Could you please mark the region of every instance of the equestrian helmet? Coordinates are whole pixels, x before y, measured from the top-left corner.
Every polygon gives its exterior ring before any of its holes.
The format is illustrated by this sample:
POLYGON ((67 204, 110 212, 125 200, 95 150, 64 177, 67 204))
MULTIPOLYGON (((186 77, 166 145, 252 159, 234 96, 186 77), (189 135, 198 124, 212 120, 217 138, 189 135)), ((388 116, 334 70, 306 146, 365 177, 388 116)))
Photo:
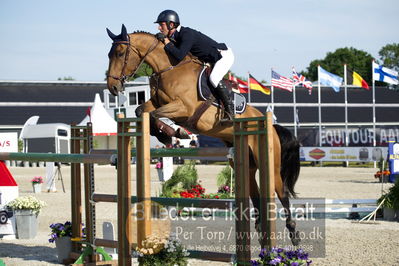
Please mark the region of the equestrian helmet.
POLYGON ((171 10, 164 10, 159 14, 157 19, 154 23, 166 22, 169 25, 170 22, 173 22, 176 26, 176 28, 179 24, 180 26, 180 22, 178 14, 175 11, 171 10))

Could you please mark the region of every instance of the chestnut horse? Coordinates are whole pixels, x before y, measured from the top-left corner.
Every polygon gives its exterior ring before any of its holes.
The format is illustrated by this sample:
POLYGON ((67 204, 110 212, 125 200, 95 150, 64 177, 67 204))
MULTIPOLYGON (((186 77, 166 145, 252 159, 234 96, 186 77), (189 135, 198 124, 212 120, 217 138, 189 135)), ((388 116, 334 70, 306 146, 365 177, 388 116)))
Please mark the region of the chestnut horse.
MULTIPOLYGON (((204 102, 199 96, 197 90, 198 77, 204 65, 195 58, 189 55, 179 63, 165 52, 163 43, 157 40, 153 34, 142 32, 127 34, 126 29, 122 24, 122 32, 117 36, 107 29, 108 34, 113 41, 111 49, 108 55, 109 59, 109 66, 107 78, 107 85, 110 92, 114 95, 123 90, 124 81, 129 77, 135 74, 140 65, 145 62, 152 67, 154 73, 150 78, 151 98, 136 109, 138 117, 143 112, 150 112, 151 122, 151 135, 155 135, 162 143, 169 144, 172 136, 180 138, 186 137, 183 130, 175 130, 159 120, 162 116, 168 118, 180 126, 184 127, 193 132, 217 138, 225 142, 227 146, 232 146, 233 140, 233 129, 231 125, 220 124, 220 119, 224 112, 211 104, 204 112, 194 126, 188 120, 204 102)), ((274 166, 275 190, 285 210, 286 218, 286 226, 289 230, 291 239, 294 245, 298 244, 300 240, 295 230, 296 224, 292 219, 289 207, 289 194, 295 196, 294 187, 299 174, 299 144, 290 131, 276 124, 273 131, 274 155, 274 166)), ((258 161, 258 153, 256 136, 249 136, 248 143, 250 151, 250 196, 255 208, 259 208, 260 204, 259 190, 255 177, 258 161)), ((244 113, 235 116, 240 118, 264 116, 259 110, 248 105, 244 113)))

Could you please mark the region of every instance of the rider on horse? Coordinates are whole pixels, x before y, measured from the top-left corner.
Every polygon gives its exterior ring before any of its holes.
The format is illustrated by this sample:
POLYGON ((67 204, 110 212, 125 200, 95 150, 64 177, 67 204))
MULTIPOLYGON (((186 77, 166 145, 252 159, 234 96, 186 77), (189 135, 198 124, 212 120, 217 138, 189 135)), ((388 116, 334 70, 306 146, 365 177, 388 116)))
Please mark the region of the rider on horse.
POLYGON ((173 56, 179 63, 189 52, 203 62, 211 64, 213 67, 210 76, 210 81, 213 86, 218 97, 222 102, 228 117, 227 120, 231 120, 234 115, 234 104, 229 100, 228 93, 228 89, 222 81, 221 81, 232 65, 234 61, 234 55, 231 49, 223 43, 218 43, 209 37, 200 32, 190 28, 181 26, 178 14, 172 10, 166 10, 161 12, 155 22, 159 24, 158 30, 161 32, 156 34, 156 37, 165 44, 165 51, 169 54, 173 56))

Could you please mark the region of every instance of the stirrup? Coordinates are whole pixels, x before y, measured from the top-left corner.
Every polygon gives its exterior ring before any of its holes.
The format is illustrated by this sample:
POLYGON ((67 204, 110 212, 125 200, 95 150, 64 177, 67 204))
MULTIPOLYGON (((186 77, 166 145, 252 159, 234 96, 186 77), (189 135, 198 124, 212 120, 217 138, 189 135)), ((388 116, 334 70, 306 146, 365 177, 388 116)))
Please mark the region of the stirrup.
POLYGON ((227 112, 224 109, 223 113, 223 117, 220 119, 220 123, 233 123, 233 119, 234 117, 231 113, 227 112))

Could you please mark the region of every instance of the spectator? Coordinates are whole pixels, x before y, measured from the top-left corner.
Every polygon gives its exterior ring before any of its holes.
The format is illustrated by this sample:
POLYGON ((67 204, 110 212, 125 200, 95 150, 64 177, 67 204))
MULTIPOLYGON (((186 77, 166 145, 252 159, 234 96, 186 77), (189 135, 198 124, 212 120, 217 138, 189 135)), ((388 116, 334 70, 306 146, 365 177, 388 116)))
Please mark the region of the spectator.
MULTIPOLYGON (((184 160, 180 157, 173 157, 173 163, 176 164, 184 164, 184 160)), ((181 146, 180 143, 179 138, 178 140, 177 138, 175 144, 174 142, 173 148, 183 148, 182 144, 181 146)))

